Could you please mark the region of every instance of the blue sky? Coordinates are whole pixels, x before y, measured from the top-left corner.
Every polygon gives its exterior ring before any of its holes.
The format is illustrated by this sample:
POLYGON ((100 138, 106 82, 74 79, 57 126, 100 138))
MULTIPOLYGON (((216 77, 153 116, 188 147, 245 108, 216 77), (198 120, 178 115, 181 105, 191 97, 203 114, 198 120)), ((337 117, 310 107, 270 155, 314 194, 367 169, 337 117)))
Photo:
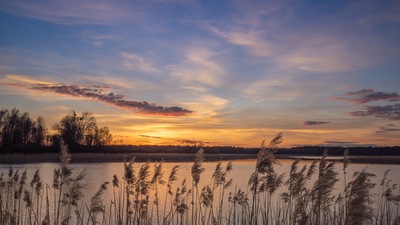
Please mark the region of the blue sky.
POLYGON ((92 112, 101 126, 109 126, 116 139, 128 144, 182 144, 195 142, 210 145, 258 146, 263 139, 269 139, 279 132, 284 132, 284 146, 303 145, 399 145, 400 125, 400 2, 394 1, 187 1, 176 0, 132 1, 27 1, 0 1, 0 107, 5 108, 17 108, 34 116, 43 115, 49 128, 71 110, 92 112))

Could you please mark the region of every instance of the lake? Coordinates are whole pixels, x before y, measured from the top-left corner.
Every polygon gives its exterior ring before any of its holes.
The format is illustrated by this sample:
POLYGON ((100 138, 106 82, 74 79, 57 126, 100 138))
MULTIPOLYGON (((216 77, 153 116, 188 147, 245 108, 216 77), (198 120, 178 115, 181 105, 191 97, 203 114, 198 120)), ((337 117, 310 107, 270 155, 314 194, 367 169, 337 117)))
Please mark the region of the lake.
MULTIPOLYGON (((73 176, 84 170, 85 178, 83 181, 85 187, 83 201, 88 204, 93 196, 104 182, 109 182, 107 190, 105 190, 102 196, 102 202, 106 207, 105 214, 112 214, 112 211, 106 211, 115 206, 110 202, 115 202, 115 192, 112 185, 113 176, 117 175, 121 186, 123 185, 124 165, 122 162, 107 162, 103 163, 78 163, 70 164, 69 167, 73 168, 73 176)), ((256 160, 232 160, 233 168, 231 172, 227 174, 226 182, 231 178, 234 180, 231 186, 226 189, 223 194, 224 198, 223 208, 227 211, 233 206, 228 202, 229 192, 235 193, 240 189, 247 193, 250 200, 251 195, 248 185, 249 179, 251 175, 255 170, 256 160)), ((394 183, 398 183, 400 176, 397 172, 400 168, 400 165, 374 164, 362 164, 352 163, 347 169, 347 182, 351 181, 353 173, 365 169, 369 172, 377 175, 371 180, 377 184, 373 190, 377 195, 379 191, 379 186, 386 170, 391 170, 388 176, 394 183)), ((28 177, 26 186, 29 190, 29 184, 36 170, 39 170, 43 184, 49 184, 43 190, 50 190, 53 183, 53 178, 54 170, 60 167, 58 163, 34 163, 30 164, 20 164, 12 165, 14 172, 18 170, 20 175, 26 168, 28 177)), ((163 162, 164 180, 168 180, 169 173, 175 165, 179 165, 179 169, 177 173, 178 180, 174 181, 172 188, 172 192, 176 193, 178 188, 182 189, 182 181, 186 179, 187 189, 192 189, 191 168, 194 162, 163 162)), ((201 175, 199 185, 199 193, 206 184, 212 187, 212 178, 217 162, 204 162, 203 165, 205 170, 201 175)), ((278 174, 285 173, 284 182, 288 179, 291 166, 294 160, 290 159, 280 159, 281 166, 276 165, 275 169, 278 174)), ((169 198, 165 199, 167 189, 166 185, 158 184, 159 206, 162 209, 165 201, 169 208, 175 202, 169 198)), ((337 161, 335 168, 338 173, 339 182, 335 185, 334 195, 343 191, 343 163, 337 161)), ((0 164, 0 174, 3 174, 3 180, 7 180, 10 166, 5 164, 0 164)), ((151 199, 147 204, 151 206, 151 213, 156 214, 155 204, 151 204, 155 198, 155 193, 154 189, 149 189, 151 199)), ((284 187, 277 190, 276 194, 271 198, 276 200, 280 199, 280 195, 288 189, 284 187)), ((137 176, 140 167, 145 163, 138 162, 133 164, 134 172, 137 176)), ((149 167, 150 175, 146 178, 150 181, 153 174, 154 167, 154 163, 150 163, 149 167)), ((299 169, 304 165, 311 166, 311 160, 305 160, 300 162, 299 169)), ((169 222, 175 224, 185 221, 183 217, 169 222)), ((308 187, 312 186, 316 179, 316 175, 308 182, 308 187)), ((216 189, 215 200, 222 194, 221 189, 216 189)), ((48 193, 50 201, 57 195, 50 191, 48 193)), ((223 171, 228 162, 223 160, 222 165, 223 171)), ((154 215, 152 215, 152 223, 156 224, 156 220, 154 215)), ((44 218, 45 210, 41 210, 41 218, 44 218)), ((109 220, 107 224, 113 224, 117 222, 109 220)), ((50 208, 53 209, 54 202, 50 202, 50 208)), ((188 205, 190 206, 191 199, 186 199, 188 205)), ((187 217, 190 217, 190 210, 187 210, 187 217)), ((231 217, 225 213, 221 217, 231 217)), ((218 208, 213 214, 218 215, 218 208)), ((2 192, 4 196, 5 190, 3 186, 2 192)), ((70 220, 76 222, 76 219, 70 220)), ((203 210, 207 210, 204 206, 203 210)))

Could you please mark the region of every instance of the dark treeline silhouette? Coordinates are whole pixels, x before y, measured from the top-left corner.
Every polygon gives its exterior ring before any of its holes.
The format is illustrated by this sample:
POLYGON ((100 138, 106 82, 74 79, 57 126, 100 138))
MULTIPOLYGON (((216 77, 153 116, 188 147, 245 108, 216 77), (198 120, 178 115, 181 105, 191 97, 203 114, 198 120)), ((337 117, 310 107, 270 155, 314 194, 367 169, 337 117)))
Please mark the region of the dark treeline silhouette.
POLYGON ((0 144, 2 148, 18 147, 32 145, 41 146, 44 144, 47 131, 44 119, 40 116, 35 120, 32 119, 27 112, 21 113, 18 109, 14 108, 10 110, 6 109, 0 110, 0 144))
POLYGON ((58 147, 61 140, 63 140, 69 147, 80 149, 81 146, 102 146, 109 145, 112 140, 112 136, 107 126, 99 128, 96 123, 95 117, 90 112, 84 112, 80 115, 77 115, 75 111, 73 111, 63 117, 59 123, 54 124, 52 130, 55 132, 49 133, 44 118, 40 116, 36 119, 32 119, 27 112, 21 113, 18 109, 14 108, 12 110, 4 109, 0 110, 0 146, 1 152, 22 152, 20 151, 34 152, 59 151, 58 147))
MULTIPOLYGON (((133 145, 121 145, 115 146, 107 146, 101 149, 92 149, 93 153, 97 152, 106 153, 192 153, 196 153, 200 147, 203 148, 206 154, 257 154, 260 148, 248 148, 231 146, 175 146, 171 145, 167 146, 133 145)), ((342 147, 338 146, 334 147, 320 146, 304 146, 300 147, 284 148, 279 148, 276 154, 289 155, 304 155, 321 156, 326 149, 330 156, 342 156, 347 148, 350 155, 400 155, 400 146, 372 147, 342 147)))
MULTIPOLYGON (((260 148, 249 148, 230 146, 206 146, 186 145, 182 146, 172 145, 120 145, 98 146, 89 146, 81 145, 71 149, 71 153, 81 153, 79 152, 108 154, 117 153, 123 153, 127 154, 134 153, 177 153, 179 154, 184 153, 195 154, 201 147, 207 155, 216 154, 252 154, 256 156, 260 148)), ((347 148, 345 147, 307 146, 302 147, 284 148, 279 148, 276 154, 279 155, 296 155, 321 156, 326 149, 330 156, 342 156, 345 150, 349 149, 349 155, 355 156, 359 155, 359 156, 400 155, 400 146, 382 147, 351 147, 347 148)), ((38 149, 30 149, 19 150, 19 152, 29 152, 33 153, 38 151, 38 149)), ((53 152, 53 149, 49 149, 45 152, 53 152)))

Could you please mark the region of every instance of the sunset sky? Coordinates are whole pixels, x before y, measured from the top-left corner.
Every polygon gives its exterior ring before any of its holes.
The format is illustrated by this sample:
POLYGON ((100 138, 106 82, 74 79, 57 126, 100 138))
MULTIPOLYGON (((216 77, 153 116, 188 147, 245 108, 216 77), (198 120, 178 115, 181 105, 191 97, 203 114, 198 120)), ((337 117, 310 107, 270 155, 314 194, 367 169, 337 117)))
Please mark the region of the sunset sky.
POLYGON ((268 140, 283 131, 284 140, 282 146, 313 145, 369 146, 400 145, 400 1, 372 0, 319 1, 303 0, 228 0, 206 1, 184 0, 147 0, 143 1, 123 0, 0 0, 0 108, 17 108, 23 112, 29 112, 31 117, 43 116, 50 131, 53 124, 73 110, 79 113, 87 111, 94 113, 99 126, 108 126, 118 143, 129 144, 194 144, 258 147, 264 138, 268 140))

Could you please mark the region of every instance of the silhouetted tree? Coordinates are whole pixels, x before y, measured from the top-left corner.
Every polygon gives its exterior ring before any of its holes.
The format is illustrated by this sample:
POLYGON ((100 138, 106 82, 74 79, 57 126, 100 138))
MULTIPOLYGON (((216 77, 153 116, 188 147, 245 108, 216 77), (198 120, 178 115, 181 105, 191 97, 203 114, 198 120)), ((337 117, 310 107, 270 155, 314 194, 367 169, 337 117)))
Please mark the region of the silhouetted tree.
POLYGON ((34 142, 32 140, 33 134, 33 130, 35 130, 35 126, 34 121, 30 118, 28 113, 26 112, 20 116, 17 127, 16 128, 16 134, 19 139, 17 142, 20 146, 21 145, 25 146, 34 142))
POLYGON ((79 117, 74 110, 67 115, 61 119, 59 123, 54 125, 53 129, 57 130, 57 135, 51 138, 56 145, 61 137, 67 145, 72 146, 83 145, 90 146, 100 146, 109 145, 112 140, 112 136, 109 131, 108 127, 99 128, 96 124, 95 118, 91 113, 87 112, 83 112, 79 117))
POLYGON ((111 143, 112 139, 112 135, 111 135, 109 130, 108 127, 98 128, 100 127, 95 126, 95 128, 89 132, 86 136, 85 141, 86 139, 86 145, 91 146, 103 146, 108 145, 111 143))
POLYGON ((104 127, 99 129, 98 130, 99 135, 98 133, 97 143, 95 144, 102 146, 109 145, 111 143, 112 139, 112 135, 111 135, 109 130, 108 127, 104 127))
POLYGON ((87 146, 87 141, 85 140, 88 136, 90 134, 95 130, 96 124, 95 118, 92 114, 88 112, 83 112, 79 117, 74 110, 72 112, 67 115, 61 119, 61 121, 53 126, 53 129, 57 131, 59 136, 70 146, 82 145, 86 144, 87 146))
POLYGON ((36 125, 34 135, 34 139, 33 139, 35 144, 40 146, 44 144, 46 138, 47 130, 45 123, 45 121, 43 117, 41 116, 39 116, 36 121, 36 125))

